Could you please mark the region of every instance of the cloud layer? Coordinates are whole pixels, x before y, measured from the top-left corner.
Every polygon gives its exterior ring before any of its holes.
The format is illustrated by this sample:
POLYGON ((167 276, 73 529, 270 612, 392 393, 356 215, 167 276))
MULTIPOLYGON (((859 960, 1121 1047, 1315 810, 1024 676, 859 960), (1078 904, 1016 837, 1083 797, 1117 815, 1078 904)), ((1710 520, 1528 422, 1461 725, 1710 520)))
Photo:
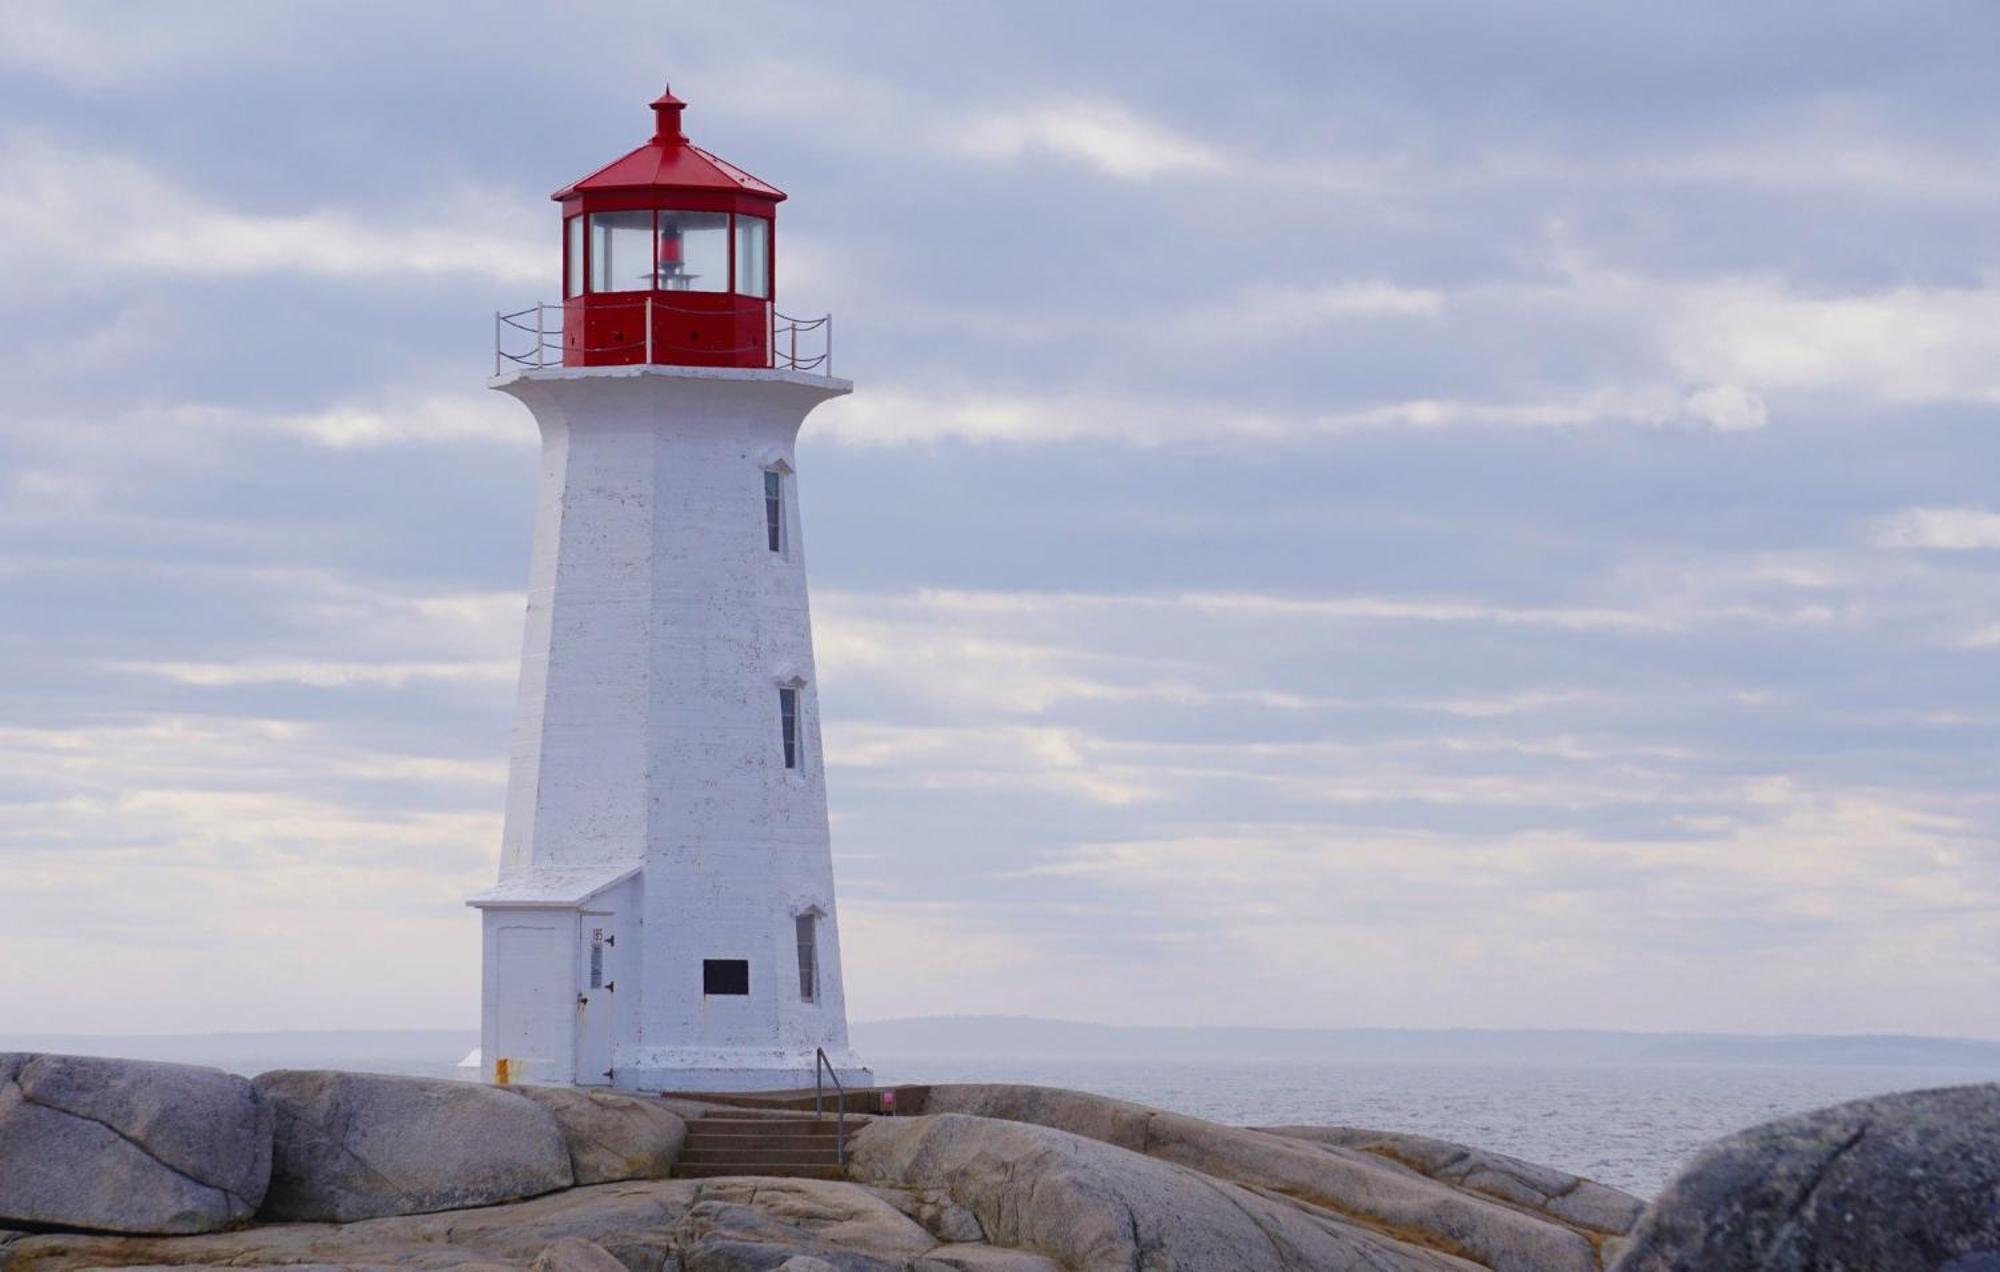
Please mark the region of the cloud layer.
POLYGON ((801 454, 851 1000, 857 1015, 1010 1011, 1130 1022, 1928 1031, 2000 1037, 2000 676, 2000 249, 1988 7, 1953 2, 1923 21, 1859 0, 1797 12, 1713 4, 1644 13, 1571 3, 1191 6, 910 3, 854 10, 751 3, 710 14, 620 3, 579 14, 505 3, 481 18, 374 3, 253 7, 220 25, 199 5, 19 4, 0 52, 0 301, 15 337, 0 440, 0 958, 0 1013, 44 1031, 464 1024, 476 1016, 476 925, 458 903, 494 870, 535 462, 526 414, 487 390, 492 312, 554 297, 558 244, 549 191, 636 143, 669 73, 697 139, 790 192, 779 227, 783 308, 836 314, 838 365, 861 389, 813 418, 801 454))

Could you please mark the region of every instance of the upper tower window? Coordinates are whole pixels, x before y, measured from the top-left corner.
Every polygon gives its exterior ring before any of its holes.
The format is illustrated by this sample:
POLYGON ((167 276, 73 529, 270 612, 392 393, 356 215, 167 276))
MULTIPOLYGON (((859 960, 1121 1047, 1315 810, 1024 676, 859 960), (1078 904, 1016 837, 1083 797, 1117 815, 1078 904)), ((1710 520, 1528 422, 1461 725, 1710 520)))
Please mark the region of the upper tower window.
POLYGON ((785 520, 784 515, 785 493, 783 472, 775 469, 767 469, 764 473, 765 514, 768 549, 774 553, 782 553, 785 548, 785 520))

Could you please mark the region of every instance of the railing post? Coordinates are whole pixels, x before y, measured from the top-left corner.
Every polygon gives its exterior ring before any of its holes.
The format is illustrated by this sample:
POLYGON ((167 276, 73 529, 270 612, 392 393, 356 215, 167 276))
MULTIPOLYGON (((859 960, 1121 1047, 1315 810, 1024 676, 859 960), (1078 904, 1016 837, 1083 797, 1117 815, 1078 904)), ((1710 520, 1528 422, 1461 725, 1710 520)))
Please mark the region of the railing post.
POLYGON ((545 356, 546 344, 544 324, 544 303, 536 302, 536 345, 534 361, 535 366, 539 369, 546 366, 545 356))
POLYGON ((830 312, 826 318, 824 348, 825 361, 824 374, 831 378, 833 373, 832 352, 832 322, 830 312))
POLYGON ((496 311, 494 334, 495 341, 494 358, 494 373, 496 377, 501 374, 502 356, 501 348, 503 324, 500 311, 496 311))
POLYGON ((823 1048, 816 1048, 815 1061, 815 1119, 823 1117, 823 1089, 825 1077, 831 1076, 836 1088, 837 1109, 836 1120, 836 1150, 838 1163, 844 1170, 845 1162, 845 1094, 844 1085, 823 1048))

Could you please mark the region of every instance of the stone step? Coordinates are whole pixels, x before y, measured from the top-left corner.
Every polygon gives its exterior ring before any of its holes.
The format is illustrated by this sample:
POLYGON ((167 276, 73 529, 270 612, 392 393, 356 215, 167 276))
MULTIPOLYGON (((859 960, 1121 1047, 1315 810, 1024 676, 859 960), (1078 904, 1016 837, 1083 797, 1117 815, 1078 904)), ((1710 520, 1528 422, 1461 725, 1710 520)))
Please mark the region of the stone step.
POLYGON ((826 1148, 796 1149, 779 1146, 749 1146, 709 1147, 684 1147, 677 1158, 679 1162, 694 1164, 714 1162, 747 1162, 809 1165, 824 1164, 839 1165, 839 1159, 836 1151, 830 1146, 826 1148))
POLYGON ((725 1113, 699 1116, 687 1121, 688 1132, 672 1174, 679 1178, 709 1178, 757 1175, 817 1179, 844 1179, 839 1154, 840 1127, 836 1119, 805 1116, 735 1116, 725 1113))
MULTIPOLYGON (((813 1088, 807 1087, 797 1091, 756 1093, 671 1093, 677 1098, 694 1099, 746 1108, 810 1112, 814 1107, 815 1095, 813 1088)), ((853 1088, 846 1093, 846 1106, 849 1113, 881 1114, 887 1111, 883 1106, 883 1095, 896 1088, 853 1088)), ((835 1108, 837 1095, 835 1089, 829 1086, 822 1092, 826 1109, 830 1112, 835 1108)), ((902 1088, 903 1094, 900 1098, 907 1103, 928 1088, 902 1088)))
POLYGON ((684 1163, 677 1162, 672 1171, 672 1177, 686 1179, 752 1176, 830 1180, 845 1179, 845 1171, 835 1164, 807 1165, 778 1165, 750 1162, 718 1162, 684 1163))
MULTIPOLYGON (((796 1140, 805 1141, 830 1140, 838 1137, 839 1129, 836 1124, 829 1122, 822 1125, 802 1124, 771 1128, 754 1126, 744 1123, 719 1124, 695 1121, 688 1123, 689 1138, 713 1138, 721 1140, 796 1140)), ((859 1129, 850 1123, 849 1132, 859 1129)))

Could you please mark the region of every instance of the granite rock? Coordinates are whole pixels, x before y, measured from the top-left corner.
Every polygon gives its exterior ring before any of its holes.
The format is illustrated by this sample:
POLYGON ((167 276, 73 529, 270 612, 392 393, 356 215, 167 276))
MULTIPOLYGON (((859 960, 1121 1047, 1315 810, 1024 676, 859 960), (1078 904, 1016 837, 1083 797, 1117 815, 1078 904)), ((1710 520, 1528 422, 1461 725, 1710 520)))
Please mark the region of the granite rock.
POLYGON ((876 1121, 859 1130, 852 1143, 849 1166, 852 1177, 875 1186, 943 1190, 975 1214, 992 1244, 1032 1251, 1078 1272, 1142 1268, 1228 1268, 1240 1272, 1301 1272, 1319 1268, 1466 1269, 1477 1265, 1366 1230, 1325 1209, 1265 1195, 1195 1171, 1051 1127, 947 1113, 876 1121))
MULTIPOLYGON (((1606 1252, 1623 1228, 1600 1229, 1552 1210, 1498 1198, 1447 1178, 1432 1178, 1409 1163, 1335 1142, 1310 1142, 1293 1135, 1230 1127, 1087 1093, 1018 1085, 975 1084, 929 1087, 921 1105, 927 1113, 954 1111, 1063 1129, 1263 1192, 1278 1193, 1341 1215, 1404 1243, 1446 1251, 1499 1272, 1598 1272, 1607 1261, 1606 1252)), ((1620 1215, 1626 1228, 1640 1204, 1627 1197, 1620 1215)), ((1591 1188, 1613 1197, 1623 1196, 1594 1183, 1591 1188)))
POLYGON ((2000 1084, 1901 1093, 1857 1101, 1765 1123, 1710 1145, 1680 1173, 1647 1211, 1616 1267, 1619 1272, 1946 1272, 2000 1269, 2000 1084))
POLYGON ((275 1112, 271 1184, 260 1214, 267 1220, 349 1221, 508 1202, 572 1186, 571 1155, 555 1116, 544 1106, 507 1090, 463 1082, 321 1071, 277 1071, 259 1076, 254 1084, 275 1112))
POLYGON ((529 1266, 530 1272, 626 1272, 625 1266, 600 1245, 581 1237, 563 1237, 551 1244, 538 1254, 529 1266))
POLYGON ((1644 1208, 1644 1203, 1630 1194, 1547 1166, 1420 1135, 1349 1128, 1270 1127, 1268 1133, 1315 1144, 1349 1148, 1403 1164, 1432 1179, 1518 1206, 1543 1212, 1573 1226, 1610 1237, 1630 1234, 1644 1208))
POLYGON ((193 1066, 92 1057, 14 1053, 0 1056, 0 1221, 132 1233, 196 1233, 214 1231, 249 1221, 265 1196, 272 1160, 272 1115, 248 1080, 218 1070, 193 1066))
POLYGON ((555 1117, 569 1153, 575 1185, 580 1186, 634 1179, 660 1179, 668 1176, 686 1138, 686 1123, 659 1100, 564 1087, 520 1086, 509 1089, 543 1106, 555 1117))

